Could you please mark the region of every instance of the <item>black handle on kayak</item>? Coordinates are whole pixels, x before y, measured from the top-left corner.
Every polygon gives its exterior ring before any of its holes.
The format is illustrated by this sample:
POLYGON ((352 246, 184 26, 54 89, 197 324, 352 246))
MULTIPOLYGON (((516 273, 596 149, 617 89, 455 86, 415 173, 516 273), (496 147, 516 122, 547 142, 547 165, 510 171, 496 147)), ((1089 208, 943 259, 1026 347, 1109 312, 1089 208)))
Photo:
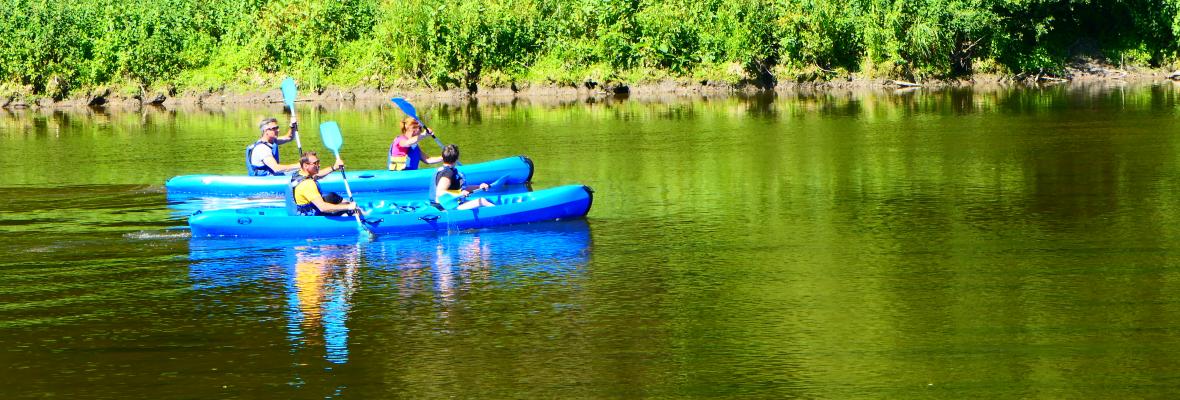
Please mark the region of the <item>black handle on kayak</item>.
POLYGON ((438 220, 440 217, 437 215, 431 215, 427 216, 419 217, 419 219, 424 221, 431 222, 438 220))

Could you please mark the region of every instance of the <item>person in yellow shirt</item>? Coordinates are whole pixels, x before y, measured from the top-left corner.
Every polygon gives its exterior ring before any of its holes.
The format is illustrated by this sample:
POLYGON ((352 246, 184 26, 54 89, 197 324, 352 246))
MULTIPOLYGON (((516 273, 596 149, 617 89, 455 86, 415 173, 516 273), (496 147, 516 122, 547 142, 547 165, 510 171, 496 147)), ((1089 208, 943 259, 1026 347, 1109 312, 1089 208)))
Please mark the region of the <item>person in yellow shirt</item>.
POLYGON ((290 185, 294 199, 296 214, 305 216, 328 215, 349 215, 358 209, 354 203, 343 201, 342 197, 335 193, 323 195, 318 184, 318 179, 343 168, 343 160, 337 159, 333 167, 326 171, 320 172, 320 161, 316 152, 306 152, 300 159, 300 172, 292 177, 290 185))

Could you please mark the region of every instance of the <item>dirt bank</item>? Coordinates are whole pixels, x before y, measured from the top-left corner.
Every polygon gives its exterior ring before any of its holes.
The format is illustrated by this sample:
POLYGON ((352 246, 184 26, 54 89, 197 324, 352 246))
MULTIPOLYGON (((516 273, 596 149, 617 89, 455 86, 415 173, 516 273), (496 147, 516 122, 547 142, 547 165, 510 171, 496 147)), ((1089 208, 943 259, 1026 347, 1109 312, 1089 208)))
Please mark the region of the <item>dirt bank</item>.
MULTIPOLYGON (((779 81, 772 85, 738 84, 705 81, 671 80, 630 84, 587 82, 579 86, 535 85, 490 88, 439 90, 422 87, 400 88, 328 88, 320 90, 304 90, 299 93, 299 103, 351 103, 360 106, 385 104, 391 97, 402 96, 426 103, 464 103, 474 100, 486 103, 502 103, 519 101, 559 103, 583 99, 709 97, 771 93, 787 94, 858 91, 891 91, 915 88, 934 90, 968 87, 985 91, 1024 86, 1115 84, 1147 84, 1167 81, 1172 72, 1159 69, 1122 70, 1094 64, 1074 64, 1062 74, 976 75, 969 78, 912 82, 902 80, 861 78, 855 75, 827 77, 823 80, 805 76, 792 81, 779 81)), ((99 108, 113 110, 138 109, 143 107, 188 108, 213 106, 282 103, 282 96, 276 85, 274 90, 251 92, 175 92, 168 89, 144 91, 142 95, 125 95, 109 88, 92 90, 58 102, 50 98, 24 96, 16 94, 0 96, 0 108, 17 109, 27 108, 40 109, 99 108)))

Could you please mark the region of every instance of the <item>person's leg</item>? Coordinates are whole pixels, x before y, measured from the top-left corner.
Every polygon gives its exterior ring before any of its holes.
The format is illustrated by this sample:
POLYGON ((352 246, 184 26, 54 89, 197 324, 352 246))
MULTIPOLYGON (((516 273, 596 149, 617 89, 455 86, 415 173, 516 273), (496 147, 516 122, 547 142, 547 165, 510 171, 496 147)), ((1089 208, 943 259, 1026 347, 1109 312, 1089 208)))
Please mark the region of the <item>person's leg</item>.
POLYGON ((488 200, 483 198, 479 198, 479 199, 467 201, 459 205, 456 209, 461 210, 466 210, 475 208, 480 207, 491 207, 495 205, 488 200))

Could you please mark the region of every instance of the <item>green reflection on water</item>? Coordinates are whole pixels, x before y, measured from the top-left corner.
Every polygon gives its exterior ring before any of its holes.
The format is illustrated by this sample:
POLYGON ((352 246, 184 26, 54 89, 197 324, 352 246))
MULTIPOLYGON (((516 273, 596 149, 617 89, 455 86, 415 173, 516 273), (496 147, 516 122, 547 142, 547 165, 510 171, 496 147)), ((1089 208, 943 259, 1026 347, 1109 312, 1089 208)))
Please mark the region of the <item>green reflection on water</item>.
MULTIPOLYGON (((54 382, 83 380, 73 365, 88 364, 85 376, 103 386, 135 376, 155 385, 112 388, 114 396, 160 396, 182 387, 196 397, 274 394, 431 397, 1048 397, 1158 397, 1176 391, 1177 246, 1176 89, 1158 86, 790 94, 769 97, 419 106, 444 141, 460 143, 467 163, 524 153, 537 162, 536 188, 582 182, 596 189, 585 253, 551 262, 573 266, 548 275, 498 280, 492 276, 537 263, 502 236, 480 236, 489 254, 472 259, 444 238, 405 247, 384 242, 357 249, 347 307, 347 363, 327 366, 320 350, 293 353, 289 338, 290 291, 281 272, 297 264, 284 259, 252 266, 273 272, 214 289, 192 284, 189 239, 158 233, 181 223, 168 208, 160 185, 171 175, 209 172, 238 174, 257 119, 283 111, 272 108, 98 114, 13 112, 0 115, 0 154, 11 170, 1 180, 0 227, 7 233, 0 282, 0 331, 17 372, 0 379, 0 386, 63 396, 89 389, 55 389, 54 382), (441 259, 459 266, 452 278, 436 272, 441 259)), ((343 155, 352 169, 380 168, 400 113, 389 106, 301 108, 304 148, 323 151, 313 126, 337 119, 346 135, 343 155)), ((225 263, 287 254, 246 244, 225 263)))

